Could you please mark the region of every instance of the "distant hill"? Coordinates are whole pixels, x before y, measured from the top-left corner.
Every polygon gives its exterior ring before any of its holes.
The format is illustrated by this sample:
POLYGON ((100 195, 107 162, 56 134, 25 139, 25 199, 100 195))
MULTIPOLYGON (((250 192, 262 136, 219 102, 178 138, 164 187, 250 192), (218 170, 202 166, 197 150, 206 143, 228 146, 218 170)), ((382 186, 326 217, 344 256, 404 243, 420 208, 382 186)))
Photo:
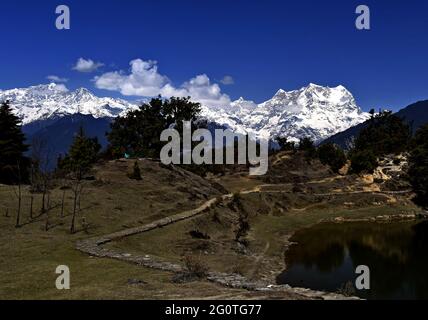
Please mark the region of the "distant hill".
POLYGON ((80 127, 83 127, 85 134, 89 137, 97 137, 99 142, 104 149, 107 146, 108 142, 105 134, 110 130, 110 124, 113 118, 95 118, 91 115, 75 114, 73 115, 69 115, 59 118, 54 121, 51 119, 43 120, 23 126, 23 131, 27 137, 27 143, 31 144, 34 139, 45 142, 49 151, 50 162, 50 166, 55 166, 58 155, 60 154, 64 155, 68 150, 74 138, 80 127))
MULTIPOLYGON (((428 100, 424 100, 410 105, 396 113, 395 114, 403 119, 409 123, 412 129, 413 133, 419 128, 428 122, 428 100)), ((340 146, 345 149, 349 149, 352 147, 354 139, 358 136, 359 132, 368 125, 368 120, 366 122, 356 125, 325 140, 321 143, 326 143, 331 142, 336 144, 340 146)))

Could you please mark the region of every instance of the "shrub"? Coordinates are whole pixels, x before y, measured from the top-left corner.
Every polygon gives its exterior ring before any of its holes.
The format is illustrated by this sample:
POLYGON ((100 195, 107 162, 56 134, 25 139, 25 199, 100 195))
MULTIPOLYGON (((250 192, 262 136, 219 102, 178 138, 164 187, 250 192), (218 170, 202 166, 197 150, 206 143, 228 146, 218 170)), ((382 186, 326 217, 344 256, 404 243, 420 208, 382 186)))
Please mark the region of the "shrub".
POLYGON ((363 172, 372 173, 373 173, 378 164, 377 159, 373 152, 370 150, 364 150, 362 151, 354 151, 351 155, 351 172, 354 173, 358 174, 363 172))
POLYGON ((142 180, 141 173, 141 171, 138 164, 138 161, 135 161, 133 169, 133 172, 127 176, 131 179, 138 180, 142 180))
POLYGON ((198 277, 198 278, 202 278, 206 276, 209 270, 209 269, 203 261, 202 262, 201 256, 199 256, 186 255, 183 259, 185 266, 187 270, 188 274, 198 277))
POLYGON ((322 164, 327 165, 329 165, 332 170, 336 173, 346 164, 347 159, 345 154, 343 150, 331 143, 321 145, 318 149, 318 156, 322 164))

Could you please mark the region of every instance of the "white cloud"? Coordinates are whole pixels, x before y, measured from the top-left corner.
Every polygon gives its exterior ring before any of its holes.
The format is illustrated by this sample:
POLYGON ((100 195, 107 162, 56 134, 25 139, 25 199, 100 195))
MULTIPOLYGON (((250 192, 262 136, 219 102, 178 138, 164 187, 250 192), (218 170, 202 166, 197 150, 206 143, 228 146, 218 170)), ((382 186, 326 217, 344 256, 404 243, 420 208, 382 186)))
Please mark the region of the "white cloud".
POLYGON ((55 91, 62 92, 64 93, 69 91, 67 87, 63 84, 60 84, 52 83, 48 85, 48 89, 51 90, 55 91))
POLYGON ((157 61, 146 61, 139 59, 135 59, 130 62, 131 69, 129 74, 122 71, 109 72, 94 78, 95 86, 100 89, 104 89, 113 91, 117 91, 126 96, 132 96, 151 97, 161 95, 168 98, 172 96, 181 97, 191 96, 192 100, 207 106, 227 106, 231 103, 229 96, 221 92, 219 85, 211 82, 207 75, 203 74, 195 77, 184 83, 179 87, 175 87, 167 77, 158 73, 157 61))
POLYGON ((62 78, 55 75, 48 75, 50 76, 45 77, 49 80, 56 83, 64 83, 68 82, 68 79, 66 78, 62 78))
POLYGON ((104 64, 100 62, 94 62, 93 60, 89 59, 79 58, 75 65, 72 69, 77 71, 80 72, 88 73, 96 71, 99 68, 103 66, 104 66, 104 64))
POLYGON ((224 76, 222 80, 219 81, 224 85, 232 85, 234 84, 234 80, 232 76, 227 75, 225 76, 224 76))

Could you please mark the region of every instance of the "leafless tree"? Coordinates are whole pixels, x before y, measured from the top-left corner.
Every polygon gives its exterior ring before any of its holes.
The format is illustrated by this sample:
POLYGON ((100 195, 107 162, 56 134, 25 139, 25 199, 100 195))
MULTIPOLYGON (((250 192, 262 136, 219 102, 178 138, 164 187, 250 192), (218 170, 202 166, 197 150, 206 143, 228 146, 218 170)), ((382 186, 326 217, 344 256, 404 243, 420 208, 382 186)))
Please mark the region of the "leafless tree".
POLYGON ((33 194, 31 194, 30 199, 30 220, 34 219, 33 218, 33 206, 34 198, 33 194))
POLYGON ((15 175, 17 179, 17 185, 13 188, 16 198, 17 196, 18 202, 16 220, 16 222, 15 227, 18 228, 22 225, 20 225, 22 202, 22 181, 21 164, 19 160, 18 159, 16 167, 11 170, 15 171, 15 175))
POLYGON ((70 233, 73 234, 76 232, 76 218, 78 213, 80 209, 80 199, 83 189, 83 185, 81 181, 82 180, 76 179, 73 184, 72 186, 73 198, 73 209, 72 220, 70 229, 70 233))
POLYGON ((64 183, 62 189, 62 193, 61 210, 60 217, 63 218, 64 216, 64 209, 65 201, 66 191, 66 187, 64 183))
POLYGON ((38 192, 42 193, 42 201, 41 214, 46 213, 50 209, 49 198, 49 194, 51 186, 52 180, 52 174, 50 171, 50 151, 45 140, 38 138, 34 138, 32 142, 32 153, 31 158, 32 162, 30 179, 32 192, 38 192))

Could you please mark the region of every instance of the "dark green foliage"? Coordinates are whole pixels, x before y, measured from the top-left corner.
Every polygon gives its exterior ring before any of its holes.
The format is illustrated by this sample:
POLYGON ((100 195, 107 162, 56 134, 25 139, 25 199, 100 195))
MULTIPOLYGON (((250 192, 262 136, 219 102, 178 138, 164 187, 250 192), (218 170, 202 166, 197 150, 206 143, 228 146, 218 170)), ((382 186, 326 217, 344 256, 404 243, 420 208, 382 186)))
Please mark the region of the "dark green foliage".
POLYGON ((164 143, 160 141, 161 132, 173 125, 181 134, 183 125, 182 120, 194 122, 200 111, 200 104, 191 102, 189 98, 173 98, 164 100, 160 97, 152 99, 149 103, 144 104, 137 110, 129 112, 126 116, 116 118, 111 127, 111 132, 107 134, 108 139, 110 143, 110 149, 114 157, 123 157, 125 153, 133 157, 148 157, 157 158, 164 143))
POLYGON ((289 141, 288 140, 286 137, 280 137, 276 138, 277 143, 279 144, 281 152, 282 151, 294 151, 295 149, 295 142, 289 141))
POLYGON ((398 154, 406 150, 411 137, 411 132, 410 128, 402 119, 388 111, 385 111, 372 118, 369 125, 361 131, 355 142, 354 151, 370 150, 377 157, 389 154, 398 154))
POLYGON ((0 183, 10 184, 22 182, 28 180, 28 170, 29 160, 22 155, 28 150, 28 146, 24 144, 25 137, 21 130, 20 121, 18 117, 14 115, 8 102, 3 102, 0 107, 0 183))
POLYGON ((314 159, 317 155, 317 151, 313 141, 310 138, 306 137, 302 139, 301 139, 299 143, 299 151, 300 151, 304 152, 305 158, 308 160, 314 159))
POLYGON ((354 173, 358 174, 363 172, 372 173, 377 166, 377 158, 374 153, 370 150, 364 150, 360 151, 355 151, 351 153, 351 173, 354 173))
POLYGON ((340 148, 331 143, 321 145, 318 149, 318 156, 321 162, 325 165, 329 165, 332 170, 337 173, 346 163, 347 159, 345 154, 343 150, 340 148))
POLYGON ((98 138, 90 138, 86 137, 82 127, 79 132, 74 139, 73 143, 70 148, 69 152, 63 159, 59 159, 58 166, 60 170, 64 170, 75 174, 77 180, 81 180, 88 172, 96 161, 98 160, 98 157, 101 146, 98 142, 98 138))
POLYGON ((371 118, 370 123, 360 133, 355 142, 354 148, 351 152, 351 172, 355 173, 368 172, 373 172, 377 165, 377 158, 389 154, 398 154, 407 150, 411 136, 411 131, 409 125, 404 123, 402 119, 388 111, 384 111, 371 118))
POLYGON ((138 161, 135 161, 133 168, 133 171, 130 175, 129 173, 129 178, 131 179, 138 180, 142 180, 140 166, 139 168, 138 161))
POLYGON ((410 182, 413 188, 417 195, 415 202, 419 204, 424 206, 428 206, 428 125, 425 125, 418 130, 412 142, 409 163, 409 167, 408 174, 410 182))

